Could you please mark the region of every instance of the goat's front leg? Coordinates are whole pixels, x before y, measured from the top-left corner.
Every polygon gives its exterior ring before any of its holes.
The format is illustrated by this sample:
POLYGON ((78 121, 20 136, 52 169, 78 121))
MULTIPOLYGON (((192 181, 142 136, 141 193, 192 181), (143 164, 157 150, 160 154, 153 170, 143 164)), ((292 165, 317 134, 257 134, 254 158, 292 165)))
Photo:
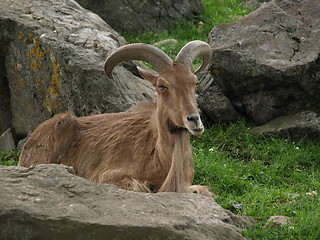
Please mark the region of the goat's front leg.
POLYGON ((207 186, 196 185, 192 185, 188 187, 188 192, 194 193, 198 193, 209 197, 213 197, 216 195, 210 191, 209 190, 207 186))
POLYGON ((116 175, 115 173, 110 171, 105 171, 99 179, 98 183, 112 184, 116 185, 119 188, 127 190, 141 192, 145 192, 150 193, 151 191, 149 187, 147 182, 140 181, 131 177, 127 175, 123 175, 118 173, 116 175))

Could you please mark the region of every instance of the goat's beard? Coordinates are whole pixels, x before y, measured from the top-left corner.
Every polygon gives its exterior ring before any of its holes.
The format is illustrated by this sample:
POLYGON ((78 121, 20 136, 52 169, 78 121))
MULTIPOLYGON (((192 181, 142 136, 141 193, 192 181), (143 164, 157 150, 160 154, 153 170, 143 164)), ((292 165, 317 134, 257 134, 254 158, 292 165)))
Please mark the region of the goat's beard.
POLYGON ((175 124, 172 120, 169 119, 166 121, 168 129, 171 135, 172 134, 178 134, 183 132, 187 132, 188 130, 188 129, 184 127, 180 127, 175 124))

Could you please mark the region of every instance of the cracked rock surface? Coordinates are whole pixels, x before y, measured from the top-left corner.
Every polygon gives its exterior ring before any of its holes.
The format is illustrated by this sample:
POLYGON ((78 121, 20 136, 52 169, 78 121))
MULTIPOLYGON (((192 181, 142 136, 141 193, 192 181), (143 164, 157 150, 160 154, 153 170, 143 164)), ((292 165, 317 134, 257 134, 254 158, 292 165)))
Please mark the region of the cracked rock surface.
POLYGON ((31 239, 98 239, 139 240, 149 239, 158 240, 202 240, 206 239, 225 240, 241 240, 245 239, 241 234, 241 229, 234 225, 236 219, 238 225, 248 224, 245 220, 236 217, 222 208, 211 198, 196 194, 161 193, 151 194, 132 192, 119 189, 112 185, 93 183, 72 174, 72 168, 61 165, 39 165, 29 168, 0 166, 0 239, 26 240, 31 239))
MULTIPOLYGON (((210 105, 205 96, 210 95, 210 90, 219 88, 227 99, 224 104, 228 107, 223 111, 230 113, 230 103, 237 114, 233 114, 234 120, 238 116, 244 116, 257 125, 265 123, 277 117, 301 112, 307 110, 319 112, 320 86, 320 20, 319 16, 320 5, 318 0, 274 0, 263 4, 258 10, 233 23, 221 24, 214 28, 209 35, 209 41, 214 50, 214 56, 210 75, 212 79, 211 88, 207 88, 202 94, 204 98, 203 103, 210 105)), ((224 113, 221 118, 216 120, 217 112, 222 112, 220 104, 218 110, 212 109, 206 112, 213 120, 224 121, 224 113)))

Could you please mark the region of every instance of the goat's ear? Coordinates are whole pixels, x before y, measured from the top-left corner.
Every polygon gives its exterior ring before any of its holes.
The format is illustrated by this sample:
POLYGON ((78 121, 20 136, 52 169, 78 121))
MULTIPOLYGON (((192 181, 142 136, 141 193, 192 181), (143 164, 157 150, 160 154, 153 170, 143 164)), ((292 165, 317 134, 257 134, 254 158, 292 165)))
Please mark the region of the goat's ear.
POLYGON ((144 79, 149 81, 153 86, 156 86, 157 81, 158 77, 159 76, 154 75, 148 71, 139 67, 137 67, 138 70, 141 75, 144 79))

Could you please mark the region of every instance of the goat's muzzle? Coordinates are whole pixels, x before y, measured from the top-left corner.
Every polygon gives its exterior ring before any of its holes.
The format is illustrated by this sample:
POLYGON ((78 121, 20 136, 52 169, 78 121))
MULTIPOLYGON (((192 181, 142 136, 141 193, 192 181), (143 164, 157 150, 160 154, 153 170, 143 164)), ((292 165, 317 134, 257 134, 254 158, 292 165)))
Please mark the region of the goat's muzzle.
POLYGON ((204 127, 200 117, 198 114, 188 115, 184 120, 184 123, 189 132, 193 135, 197 136, 201 135, 204 131, 204 127))

